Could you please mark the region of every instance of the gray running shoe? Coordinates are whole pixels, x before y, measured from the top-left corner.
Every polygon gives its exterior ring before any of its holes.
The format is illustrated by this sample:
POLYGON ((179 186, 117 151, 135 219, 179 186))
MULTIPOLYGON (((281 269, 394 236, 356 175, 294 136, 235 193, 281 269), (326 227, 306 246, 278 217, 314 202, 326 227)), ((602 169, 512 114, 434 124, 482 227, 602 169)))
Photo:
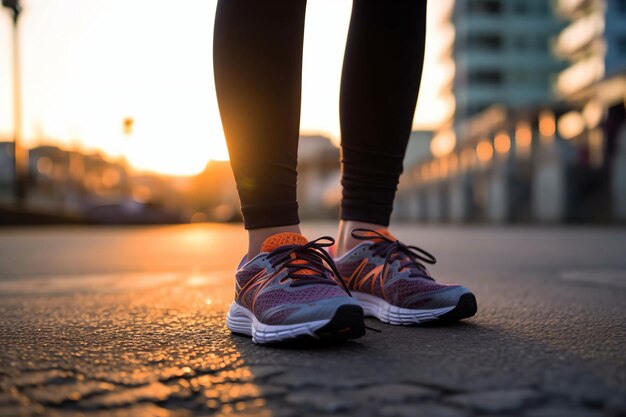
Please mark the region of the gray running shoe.
POLYGON ((408 246, 400 242, 386 229, 373 230, 367 229, 355 229, 351 236, 364 241, 341 257, 335 259, 336 266, 354 297, 358 299, 364 309, 366 316, 374 316, 383 322, 398 325, 413 325, 435 320, 446 322, 455 321, 473 316, 477 310, 476 298, 470 290, 460 285, 446 285, 437 283, 430 275, 423 263, 433 264, 437 261, 431 254, 415 246, 408 246))
POLYGON ((280 233, 267 238, 262 246, 261 253, 249 261, 243 259, 236 273, 235 288, 235 299, 231 306, 226 319, 227 326, 232 332, 251 336, 255 343, 264 344, 282 342, 305 338, 338 340, 355 339, 365 334, 363 310, 356 299, 349 295, 349 290, 336 271, 332 258, 323 249, 335 243, 331 237, 324 237, 310 242, 302 235, 295 233, 280 233))

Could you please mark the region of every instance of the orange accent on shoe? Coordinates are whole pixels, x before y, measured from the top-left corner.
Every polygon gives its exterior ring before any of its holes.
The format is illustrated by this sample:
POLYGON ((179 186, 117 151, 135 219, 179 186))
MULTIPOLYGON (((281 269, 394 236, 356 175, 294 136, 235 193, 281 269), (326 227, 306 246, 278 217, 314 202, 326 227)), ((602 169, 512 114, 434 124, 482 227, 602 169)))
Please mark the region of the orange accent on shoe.
POLYGON ((240 298, 244 298, 246 293, 256 287, 264 283, 270 281, 267 279, 270 275, 267 274, 267 270, 263 269, 256 274, 250 279, 248 281, 244 286, 239 289, 240 298))
POLYGON ((343 277, 347 284, 352 288, 357 288, 359 284, 355 281, 359 276, 368 263, 368 258, 367 260, 366 258, 361 260, 360 264, 355 268, 354 269, 352 273, 349 277, 343 277))
MULTIPOLYGON (((270 252, 282 246, 291 245, 303 245, 309 242, 303 235, 292 232, 281 232, 283 233, 278 233, 266 238, 261 247, 261 252, 270 252)), ((317 272, 307 269, 303 269, 297 272, 303 275, 309 275, 316 274, 317 272)), ((306 261, 297 259, 290 263, 293 264, 306 264, 306 261)), ((292 252, 291 256, 294 260, 296 258, 296 254, 292 252)))
POLYGON ((287 245, 303 245, 309 242, 303 235, 297 233, 291 232, 283 232, 272 235, 266 238, 261 247, 261 252, 270 252, 274 250, 279 247, 287 245))

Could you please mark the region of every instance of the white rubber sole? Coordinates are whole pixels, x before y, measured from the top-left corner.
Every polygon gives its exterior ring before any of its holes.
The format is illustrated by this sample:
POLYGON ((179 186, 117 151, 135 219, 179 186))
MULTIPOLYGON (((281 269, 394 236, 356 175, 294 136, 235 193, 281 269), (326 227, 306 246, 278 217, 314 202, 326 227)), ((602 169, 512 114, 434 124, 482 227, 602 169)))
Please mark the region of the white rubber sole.
POLYGON ((328 319, 288 325, 268 325, 259 322, 250 310, 233 301, 226 318, 226 325, 232 332, 251 336, 254 343, 263 344, 282 342, 296 339, 302 336, 310 336, 314 338, 319 338, 315 331, 323 327, 329 323, 332 319, 328 319))
POLYGON ((407 309, 394 306, 382 299, 372 295, 360 292, 352 291, 352 295, 359 301, 364 311, 365 316, 375 317, 382 322, 394 325, 413 325, 435 320, 440 316, 454 309, 456 306, 447 307, 436 309, 407 309))

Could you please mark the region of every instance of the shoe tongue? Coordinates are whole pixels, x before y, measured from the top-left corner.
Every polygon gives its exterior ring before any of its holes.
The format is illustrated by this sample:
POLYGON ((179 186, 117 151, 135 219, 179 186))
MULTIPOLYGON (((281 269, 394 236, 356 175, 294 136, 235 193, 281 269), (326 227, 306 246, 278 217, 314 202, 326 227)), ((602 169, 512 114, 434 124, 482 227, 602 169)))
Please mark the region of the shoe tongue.
MULTIPOLYGON (((376 230, 376 232, 384 236, 393 241, 397 241, 398 239, 388 231, 389 230, 385 228, 381 228, 376 230)), ((429 277, 428 271, 425 269, 421 269, 421 268, 418 270, 422 273, 421 274, 427 277, 429 277)), ((371 241, 375 242, 379 242, 383 240, 379 237, 372 237, 371 241)), ((400 254, 396 253, 396 257, 397 256, 399 255, 401 259, 406 259, 409 257, 405 254, 400 254)))
MULTIPOLYGON (((291 245, 303 245, 309 242, 302 234, 290 232, 282 232, 269 237, 262 243, 261 252, 270 252, 282 246, 291 245)), ((308 269, 300 269, 295 275, 314 275, 318 273, 314 270, 308 269)), ((294 259, 296 256, 293 252, 291 256, 294 260, 290 263, 295 264, 305 264, 308 262, 301 259, 294 259)))
POLYGON ((282 246, 291 245, 303 245, 309 242, 303 235, 298 233, 288 232, 284 232, 282 233, 278 233, 266 238, 261 247, 261 252, 270 252, 282 246))

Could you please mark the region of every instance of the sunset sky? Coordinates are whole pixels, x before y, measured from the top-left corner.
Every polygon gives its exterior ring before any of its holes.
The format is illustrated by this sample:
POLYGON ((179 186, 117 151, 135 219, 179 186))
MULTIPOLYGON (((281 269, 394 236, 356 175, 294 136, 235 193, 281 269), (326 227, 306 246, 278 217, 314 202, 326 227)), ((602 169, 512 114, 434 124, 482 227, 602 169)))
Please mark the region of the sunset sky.
MULTIPOLYGON (((27 144, 55 143, 67 148, 98 149, 114 156, 125 155, 135 168, 170 174, 184 175, 200 172, 209 159, 228 159, 214 91, 212 64, 212 32, 216 1, 196 0, 169 1, 153 0, 25 0, 21 25, 24 110, 24 127, 27 144), (122 119, 130 116, 136 121, 133 134, 125 138, 122 129, 122 119)), ((340 72, 351 7, 350 0, 309 0, 306 21, 301 129, 305 132, 321 132, 338 141, 339 135, 338 104, 340 72)), ((441 86, 451 70, 438 62, 442 42, 449 36, 432 23, 445 1, 429 3, 430 10, 426 65, 414 127, 432 127, 445 117, 450 105, 440 95, 441 86)), ((10 22, 9 13, 3 9, 0 18, 0 140, 10 140, 12 131, 11 64, 10 22)))

